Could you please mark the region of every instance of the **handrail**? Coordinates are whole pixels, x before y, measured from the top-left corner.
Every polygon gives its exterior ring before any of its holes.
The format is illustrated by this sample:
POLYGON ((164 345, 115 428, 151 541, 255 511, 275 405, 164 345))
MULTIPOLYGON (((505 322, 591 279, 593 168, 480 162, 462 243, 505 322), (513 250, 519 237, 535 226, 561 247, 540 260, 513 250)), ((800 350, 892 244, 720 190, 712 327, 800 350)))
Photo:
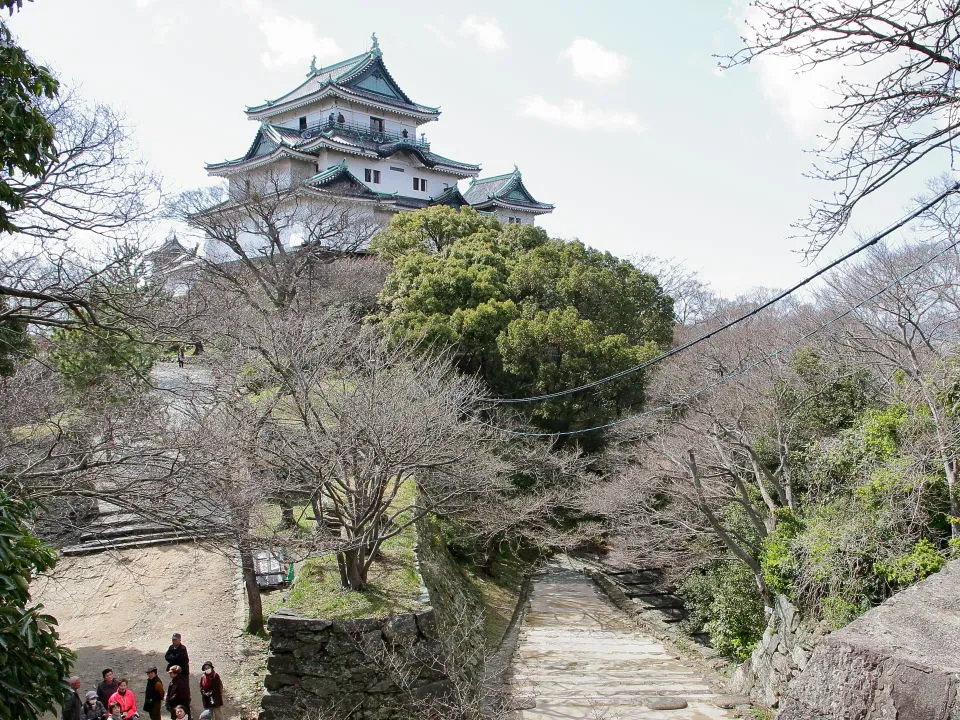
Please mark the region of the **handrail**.
POLYGON ((419 141, 416 137, 415 133, 411 136, 404 136, 402 132, 377 131, 367 126, 356 123, 342 122, 329 118, 321 122, 313 124, 300 131, 301 138, 311 138, 327 133, 342 133, 363 139, 371 140, 378 143, 396 142, 424 149, 429 150, 430 144, 423 135, 419 141))

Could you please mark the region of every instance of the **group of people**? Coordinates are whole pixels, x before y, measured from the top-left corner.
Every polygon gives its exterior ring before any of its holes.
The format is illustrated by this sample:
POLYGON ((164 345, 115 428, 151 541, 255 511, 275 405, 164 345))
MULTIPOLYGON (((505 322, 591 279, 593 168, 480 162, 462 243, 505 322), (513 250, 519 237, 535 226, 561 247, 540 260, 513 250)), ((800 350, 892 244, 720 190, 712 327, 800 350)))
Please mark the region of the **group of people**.
MULTIPOLYGON (((112 667, 102 670, 102 680, 95 690, 90 690, 81 699, 81 678, 73 677, 69 679, 70 690, 62 708, 62 720, 130 720, 141 717, 134 691, 130 689, 128 677, 117 678, 112 667)), ((141 708, 151 720, 161 720, 162 709, 166 708, 172 720, 191 720, 192 716, 189 674, 189 654, 179 633, 173 633, 171 644, 164 657, 167 664, 168 684, 165 689, 155 666, 146 670, 147 679, 141 708)), ((203 710, 199 720, 222 720, 223 684, 212 663, 208 661, 203 663, 199 686, 203 710)))

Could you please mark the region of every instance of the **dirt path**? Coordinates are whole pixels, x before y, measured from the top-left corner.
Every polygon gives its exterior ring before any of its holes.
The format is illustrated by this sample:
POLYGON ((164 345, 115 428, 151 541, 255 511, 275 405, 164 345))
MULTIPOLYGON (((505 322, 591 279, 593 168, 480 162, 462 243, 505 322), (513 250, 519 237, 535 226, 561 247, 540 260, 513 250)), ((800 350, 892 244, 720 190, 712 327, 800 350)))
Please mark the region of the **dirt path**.
POLYGON ((58 619, 62 642, 78 654, 75 672, 83 680, 83 690, 94 689, 104 668, 113 667, 118 676, 127 676, 140 704, 146 681, 145 669, 158 665, 163 683, 167 685, 163 655, 169 645, 172 632, 180 632, 191 657, 190 681, 195 718, 200 714, 199 679, 202 662, 211 661, 223 678, 227 696, 226 717, 242 717, 236 698, 242 683, 250 680, 239 676, 241 608, 236 567, 228 556, 193 544, 181 544, 60 559, 53 578, 39 578, 34 585, 33 597, 58 619))

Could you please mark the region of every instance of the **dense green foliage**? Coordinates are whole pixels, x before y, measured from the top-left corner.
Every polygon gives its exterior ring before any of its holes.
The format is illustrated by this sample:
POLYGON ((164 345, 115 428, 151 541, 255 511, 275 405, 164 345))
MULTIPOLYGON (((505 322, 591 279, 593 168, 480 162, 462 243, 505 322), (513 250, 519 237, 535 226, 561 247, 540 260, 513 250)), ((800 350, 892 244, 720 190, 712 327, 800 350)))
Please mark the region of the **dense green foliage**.
POLYGON ((81 392, 100 386, 110 385, 109 391, 115 392, 122 384, 107 381, 120 379, 136 382, 146 377, 158 355, 156 348, 145 342, 140 332, 135 329, 126 330, 107 327, 91 327, 86 328, 54 330, 52 337, 51 360, 61 376, 63 384, 72 391, 81 392))
POLYGON ((36 573, 52 569, 58 557, 53 549, 31 535, 25 524, 30 518, 30 508, 0 492, 0 720, 31 720, 55 708, 61 701, 67 689, 63 679, 69 672, 73 657, 72 653, 59 645, 55 619, 42 613, 42 606, 30 604, 29 585, 36 573))
POLYGON ((706 632, 710 638, 711 646, 720 653, 740 661, 746 659, 762 634, 765 621, 764 607, 751 572, 741 563, 730 561, 719 561, 687 577, 680 589, 685 599, 689 615, 684 624, 688 632, 706 632))
MULTIPOLYGON (((55 128, 46 118, 40 106, 42 99, 54 97, 58 89, 58 83, 49 70, 32 62, 24 50, 14 42, 9 28, 0 20, 0 135, 0 231, 14 232, 17 228, 8 214, 23 207, 22 195, 11 182, 11 178, 41 175, 47 162, 54 156, 55 128)), ((13 11, 14 2, 6 1, 0 5, 13 11)))
MULTIPOLYGON (((427 348, 451 349, 461 371, 480 374, 495 395, 511 397, 545 394, 575 386, 632 367, 657 353, 672 337, 672 302, 654 277, 617 258, 574 241, 551 239, 539 228, 523 225, 502 226, 471 211, 439 207, 397 215, 373 245, 394 264, 381 296, 383 324, 398 337, 423 343, 427 348)), ((532 410, 532 420, 544 430, 560 432, 604 422, 643 401, 644 383, 640 373, 621 381, 610 383, 599 389, 537 404, 532 410)))

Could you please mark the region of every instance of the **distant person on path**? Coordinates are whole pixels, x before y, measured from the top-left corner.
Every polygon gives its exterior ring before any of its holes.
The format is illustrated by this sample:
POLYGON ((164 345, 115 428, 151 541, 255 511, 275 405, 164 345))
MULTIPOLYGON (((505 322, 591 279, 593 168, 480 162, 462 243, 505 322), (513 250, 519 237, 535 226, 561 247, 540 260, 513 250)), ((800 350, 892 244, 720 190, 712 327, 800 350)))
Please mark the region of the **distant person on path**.
POLYGON ((80 697, 79 691, 81 686, 81 681, 79 677, 73 676, 68 679, 70 690, 65 697, 61 712, 62 720, 83 720, 82 715, 82 708, 83 702, 80 697))
POLYGON ((166 705, 172 718, 177 718, 176 710, 179 705, 186 709, 186 716, 190 715, 191 696, 188 678, 181 671, 181 667, 174 665, 169 668, 168 673, 170 680, 167 690, 166 697, 166 705))
POLYGON ((114 678, 114 673, 112 668, 105 668, 102 672, 103 681, 98 685, 97 690, 98 698, 105 708, 109 707, 109 701, 111 696, 117 691, 118 685, 114 678))
POLYGON ((160 720, 164 701, 165 694, 163 685, 158 676, 156 667, 152 667, 147 672, 147 682, 144 697, 143 708, 149 715, 152 720, 160 720))
POLYGON ((82 711, 82 720, 106 720, 107 716, 107 709, 99 699, 96 692, 91 690, 86 693, 86 701, 83 706, 82 711))
POLYGON ((189 659, 186 646, 182 644, 180 633, 173 633, 172 638, 172 642, 164 656, 167 663, 167 670, 169 671, 173 665, 179 666, 181 672, 184 676, 189 675, 189 659))
POLYGON ((177 354, 177 358, 178 366, 182 369, 185 365, 185 353, 183 345, 178 346, 177 354))
POLYGON ((200 685, 202 704, 203 708, 212 710, 212 717, 216 720, 223 720, 222 710, 223 702, 223 684, 219 675, 215 670, 211 661, 205 661, 202 667, 203 671, 200 681, 200 685))
POLYGON ((135 695, 132 690, 129 690, 129 683, 126 677, 119 679, 117 691, 108 699, 110 704, 116 703, 120 705, 123 712, 123 720, 131 720, 138 714, 135 695))

